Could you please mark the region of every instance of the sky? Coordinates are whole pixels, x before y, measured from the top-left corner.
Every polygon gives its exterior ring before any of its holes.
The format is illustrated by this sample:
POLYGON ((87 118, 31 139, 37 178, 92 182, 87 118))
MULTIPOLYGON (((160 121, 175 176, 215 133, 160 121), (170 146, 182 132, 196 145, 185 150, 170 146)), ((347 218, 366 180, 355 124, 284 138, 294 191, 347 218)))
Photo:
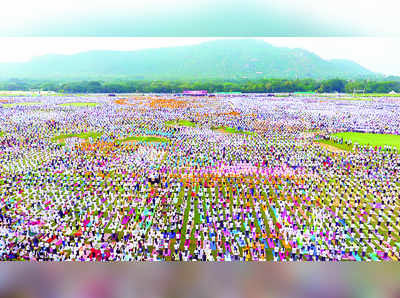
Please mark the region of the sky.
MULTIPOLYGON (((106 50, 129 51, 150 48, 190 45, 217 39, 212 37, 206 38, 155 38, 149 37, 145 38, 103 37, 24 37, 9 37, 5 38, 0 36, 0 62, 24 62, 29 60, 33 57, 48 54, 64 54, 68 55, 93 50, 106 50)), ((324 59, 348 59, 356 62, 372 71, 388 75, 400 75, 400 61, 399 57, 400 49, 400 37, 283 37, 267 37, 269 38, 257 37, 275 46, 294 48, 302 48, 310 51, 318 55, 324 59)))
POLYGON ((325 59, 350 59, 373 71, 391 75, 400 75, 400 60, 397 53, 400 53, 400 0, 261 0, 198 0, 194 1, 180 0, 59 0, 13 0, 3 2, 0 9, 0 62, 27 61, 33 57, 48 54, 71 54, 92 50, 134 50, 138 49, 195 44, 219 37, 259 37, 276 46, 297 47, 311 51, 325 59))
POLYGON ((2 3, 0 11, 0 36, 111 36, 162 37, 261 36, 294 36, 299 37, 320 36, 400 36, 400 2, 396 0, 248 0, 198 0, 194 1, 180 0, 64 0, 13 0, 2 3))

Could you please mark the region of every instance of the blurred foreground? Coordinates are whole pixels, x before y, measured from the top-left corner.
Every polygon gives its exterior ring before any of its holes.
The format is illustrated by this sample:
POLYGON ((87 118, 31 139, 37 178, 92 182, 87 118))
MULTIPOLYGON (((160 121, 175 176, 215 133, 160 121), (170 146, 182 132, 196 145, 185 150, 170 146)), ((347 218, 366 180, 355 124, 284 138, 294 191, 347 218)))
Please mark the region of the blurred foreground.
POLYGON ((121 265, 107 266, 98 264, 90 265, 81 265, 63 264, 58 265, 48 264, 40 266, 33 265, 11 264, 3 264, 0 273, 0 297, 22 297, 26 298, 43 297, 105 298, 110 297, 142 297, 151 298, 162 297, 173 298, 188 297, 195 298, 218 297, 222 298, 251 297, 374 297, 400 297, 400 280, 399 267, 391 264, 377 265, 363 265, 333 264, 329 265, 311 264, 306 265, 302 264, 289 265, 269 264, 265 265, 205 264, 163 264, 153 265, 149 264, 121 265))

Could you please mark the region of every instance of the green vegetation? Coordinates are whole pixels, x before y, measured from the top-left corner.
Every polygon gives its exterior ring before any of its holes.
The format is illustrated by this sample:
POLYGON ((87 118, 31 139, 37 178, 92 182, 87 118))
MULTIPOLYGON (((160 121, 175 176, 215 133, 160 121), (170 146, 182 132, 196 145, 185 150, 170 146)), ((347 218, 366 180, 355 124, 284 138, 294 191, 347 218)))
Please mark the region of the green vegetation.
POLYGON ((195 127, 196 125, 196 124, 188 120, 176 120, 174 121, 167 121, 165 124, 168 126, 173 126, 177 125, 178 126, 195 127))
POLYGON ((357 143, 361 145, 379 146, 384 147, 382 146, 388 145, 396 148, 400 150, 400 135, 382 134, 367 133, 347 132, 342 132, 340 133, 333 134, 333 136, 340 137, 346 140, 350 140, 354 143, 357 143))
POLYGON ((75 102, 71 103, 67 103, 61 104, 58 106, 69 107, 89 107, 96 106, 100 105, 100 103, 90 102, 75 102))
POLYGON ((169 140, 168 138, 153 136, 134 136, 130 137, 127 137, 123 139, 118 140, 118 144, 119 143, 130 141, 147 142, 169 142, 169 140))
POLYGON ((255 133, 253 132, 238 130, 237 128, 225 127, 213 127, 210 129, 216 130, 220 130, 227 133, 243 134, 250 135, 255 135, 255 133))
POLYGON ((0 137, 4 136, 4 132, 0 131, 0 137))
POLYGON ((56 136, 52 138, 52 141, 58 142, 62 145, 65 145, 65 139, 68 138, 74 138, 72 137, 86 139, 92 138, 95 139, 99 138, 102 134, 103 133, 93 132, 83 132, 85 133, 71 134, 65 134, 56 136))
POLYGON ((326 80, 306 79, 283 79, 267 78, 241 79, 239 78, 227 80, 219 79, 187 79, 173 80, 169 79, 159 80, 149 80, 109 79, 105 81, 47 81, 11 80, 0 82, 0 89, 9 90, 11 91, 16 90, 24 91, 32 89, 57 92, 57 96, 63 96, 67 93, 79 94, 83 96, 90 96, 83 93, 147 93, 151 92, 160 93, 179 93, 185 90, 206 90, 211 93, 218 92, 268 93, 288 93, 301 92, 307 96, 316 96, 313 94, 303 92, 330 93, 348 93, 350 98, 387 97, 400 97, 400 78, 394 77, 391 81, 377 80, 357 80, 353 81, 342 79, 330 79, 326 80), (365 94, 353 94, 353 90, 365 90, 365 94), (389 94, 393 90, 398 94, 389 94))
POLYGON ((39 102, 25 102, 21 103, 15 103, 7 104, 3 104, 1 105, 5 108, 9 108, 19 106, 29 106, 40 105, 43 103, 39 102))

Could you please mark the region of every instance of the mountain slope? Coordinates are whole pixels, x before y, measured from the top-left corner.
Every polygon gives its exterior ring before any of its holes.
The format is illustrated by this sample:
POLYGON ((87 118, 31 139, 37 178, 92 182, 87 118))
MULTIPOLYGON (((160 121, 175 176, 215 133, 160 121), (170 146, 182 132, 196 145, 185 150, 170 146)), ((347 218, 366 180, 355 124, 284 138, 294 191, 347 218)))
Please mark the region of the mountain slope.
POLYGON ((337 77, 345 78, 376 77, 374 73, 351 61, 343 60, 335 60, 327 61, 312 53, 301 49, 294 49, 275 47, 260 40, 248 39, 244 40, 230 39, 207 42, 198 45, 142 50, 129 52, 111 51, 93 51, 70 55, 48 55, 37 57, 26 63, 0 63, 0 78, 18 77, 35 78, 68 78, 121 77, 155 79, 176 79, 221 78, 225 79, 274 77, 279 78, 314 78, 321 79, 337 77))

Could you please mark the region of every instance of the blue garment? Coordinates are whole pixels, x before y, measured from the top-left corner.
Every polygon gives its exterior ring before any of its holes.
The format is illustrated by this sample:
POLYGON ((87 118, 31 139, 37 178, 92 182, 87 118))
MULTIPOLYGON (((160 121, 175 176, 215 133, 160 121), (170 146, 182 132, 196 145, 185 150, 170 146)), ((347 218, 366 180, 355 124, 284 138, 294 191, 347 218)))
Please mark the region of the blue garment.
POLYGON ((363 261, 361 259, 356 252, 353 252, 353 255, 356 259, 356 261, 363 261))
POLYGON ((274 213, 275 217, 277 217, 277 215, 276 211, 274 207, 271 207, 274 213))

